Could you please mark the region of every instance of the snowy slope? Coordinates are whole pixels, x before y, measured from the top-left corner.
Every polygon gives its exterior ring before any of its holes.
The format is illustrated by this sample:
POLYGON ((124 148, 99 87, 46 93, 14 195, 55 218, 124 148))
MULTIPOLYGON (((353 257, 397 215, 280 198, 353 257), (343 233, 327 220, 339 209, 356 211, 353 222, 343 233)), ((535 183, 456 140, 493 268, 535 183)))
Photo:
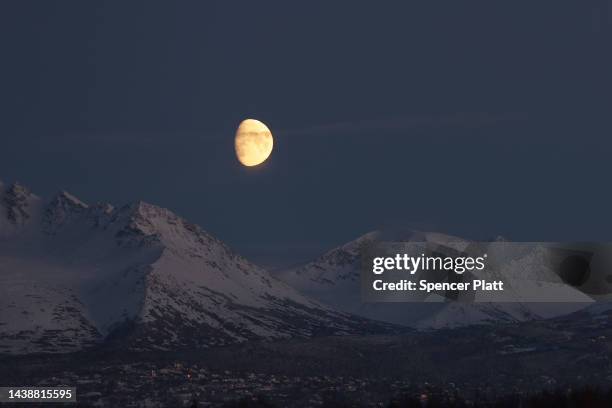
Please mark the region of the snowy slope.
POLYGON ((65 191, 44 202, 18 183, 0 190, 0 352, 21 353, 40 351, 58 352, 78 349, 104 341, 111 341, 137 349, 165 349, 179 347, 203 347, 247 340, 330 334, 360 333, 388 329, 385 325, 337 312, 306 297, 233 252, 221 242, 201 229, 165 209, 141 202, 117 208, 107 204, 87 205, 65 191))
MULTIPOLYGON (((578 291, 561 284, 554 283, 557 276, 551 272, 542 271, 540 278, 551 283, 546 283, 548 290, 574 302, 569 304, 535 303, 521 302, 520 294, 528 290, 527 285, 532 284, 533 280, 525 281, 521 275, 538 254, 532 254, 520 260, 517 264, 503 270, 504 280, 510 281, 512 285, 508 291, 510 302, 498 303, 489 303, 484 299, 480 299, 481 303, 439 302, 427 302, 415 295, 415 302, 405 303, 365 303, 361 301, 360 278, 360 256, 362 248, 374 242, 427 242, 444 245, 460 250, 471 243, 467 240, 444 234, 427 232, 411 231, 391 232, 373 231, 326 253, 314 261, 298 267, 278 272, 277 277, 306 295, 339 310, 377 320, 424 329, 430 329, 502 322, 512 322, 548 318, 572 312, 584 307, 593 300, 578 291)), ((474 278, 496 279, 489 271, 484 271, 482 277, 475 273, 474 278)), ((547 293, 541 287, 544 283, 538 282, 538 290, 547 293)))

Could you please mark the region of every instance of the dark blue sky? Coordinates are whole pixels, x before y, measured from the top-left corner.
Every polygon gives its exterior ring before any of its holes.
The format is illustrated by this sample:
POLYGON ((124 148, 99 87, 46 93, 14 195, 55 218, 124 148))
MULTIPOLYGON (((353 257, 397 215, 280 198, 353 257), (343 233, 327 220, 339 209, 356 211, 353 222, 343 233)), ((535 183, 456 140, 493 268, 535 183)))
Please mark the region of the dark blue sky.
POLYGON ((266 263, 304 258, 380 226, 400 225, 448 232, 475 238, 504 235, 517 240, 612 240, 612 79, 612 7, 610 2, 513 1, 385 2, 163 2, 3 1, 0 5, 0 139, 0 179, 21 181, 43 196, 64 188, 88 202, 109 201, 118 204, 141 199, 165 206, 199 224, 246 255, 266 263), (275 151, 265 167, 251 170, 240 168, 233 154, 233 135, 239 121, 250 116, 266 122, 275 135, 275 151))

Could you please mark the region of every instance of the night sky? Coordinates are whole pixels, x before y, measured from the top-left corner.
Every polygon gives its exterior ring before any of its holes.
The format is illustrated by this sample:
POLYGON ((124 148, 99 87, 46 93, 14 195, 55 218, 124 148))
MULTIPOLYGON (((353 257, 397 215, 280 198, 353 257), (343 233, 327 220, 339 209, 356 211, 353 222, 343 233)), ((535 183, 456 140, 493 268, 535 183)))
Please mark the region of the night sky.
POLYGON ((511 1, 388 2, 376 1, 266 2, 4 1, 0 2, 0 180, 19 181, 46 197, 64 188, 87 202, 107 201, 122 204, 140 199, 164 206, 197 223, 245 255, 263 264, 276 265, 302 260, 373 229, 394 226, 440 231, 478 239, 502 235, 514 240, 612 240, 612 6, 610 2, 511 1), (233 151, 233 135, 241 119, 252 117, 267 123, 276 138, 272 158, 256 170, 239 166, 233 151))

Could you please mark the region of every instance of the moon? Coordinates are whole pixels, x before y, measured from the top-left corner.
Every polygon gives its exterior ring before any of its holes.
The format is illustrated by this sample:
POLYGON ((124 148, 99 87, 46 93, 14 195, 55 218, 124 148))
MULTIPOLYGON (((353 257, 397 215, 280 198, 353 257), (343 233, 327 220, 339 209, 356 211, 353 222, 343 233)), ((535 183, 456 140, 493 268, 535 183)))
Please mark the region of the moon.
POLYGON ((253 119, 246 119, 240 123, 236 132, 235 139, 235 147, 236 155, 241 164, 248 167, 256 166, 264 162, 270 155, 273 149, 273 139, 272 134, 268 127, 260 121, 253 119))

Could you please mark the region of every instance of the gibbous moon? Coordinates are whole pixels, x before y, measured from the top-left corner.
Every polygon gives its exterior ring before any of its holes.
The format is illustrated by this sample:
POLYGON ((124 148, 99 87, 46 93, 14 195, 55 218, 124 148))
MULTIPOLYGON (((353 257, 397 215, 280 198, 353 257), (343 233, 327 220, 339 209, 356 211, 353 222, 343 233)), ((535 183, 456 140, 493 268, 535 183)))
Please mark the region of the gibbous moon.
POLYGON ((245 119, 239 126, 236 132, 235 139, 235 149, 238 160, 245 166, 251 167, 263 163, 271 154, 273 147, 273 139, 270 129, 263 123, 254 119, 245 119))

